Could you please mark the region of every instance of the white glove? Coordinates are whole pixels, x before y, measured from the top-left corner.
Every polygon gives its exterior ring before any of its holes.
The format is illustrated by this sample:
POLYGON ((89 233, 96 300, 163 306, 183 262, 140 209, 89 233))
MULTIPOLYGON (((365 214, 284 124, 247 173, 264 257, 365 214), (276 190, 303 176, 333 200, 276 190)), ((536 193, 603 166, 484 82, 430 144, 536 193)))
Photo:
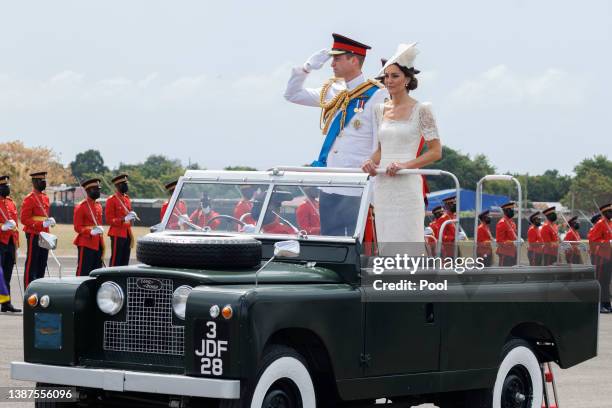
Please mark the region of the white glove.
POLYGON ((3 224, 1 228, 3 232, 4 231, 12 230, 16 227, 16 223, 14 220, 10 219, 3 224))
POLYGON ((56 225, 56 222, 54 218, 53 217, 49 217, 43 221, 43 227, 45 228, 52 227, 56 225))
POLYGON ((331 57, 328 49, 322 49, 314 54, 304 63, 303 67, 304 71, 309 72, 320 69, 331 57))
POLYGON ((256 225, 249 224, 245 224, 241 229, 240 232, 247 233, 255 233, 256 231, 256 225))
POLYGON ((189 216, 185 214, 180 214, 178 217, 178 224, 182 226, 183 225, 186 223, 191 222, 189 216))
POLYGON ((433 231, 431 227, 426 227, 424 230, 424 235, 429 235, 433 236, 433 231))
POLYGON ((131 211, 124 217, 124 221, 127 222, 129 222, 137 218, 137 214, 133 211, 131 211))
POLYGON ((569 250, 571 248, 571 244, 569 242, 565 242, 565 241, 560 243, 560 249, 566 251, 564 250, 569 250))
POLYGON ((465 232, 463 231, 459 231, 458 237, 460 241, 467 240, 468 238, 465 232))
POLYGON ((103 234, 104 231, 102 227, 100 226, 95 226, 91 231, 91 235, 94 236, 103 234))

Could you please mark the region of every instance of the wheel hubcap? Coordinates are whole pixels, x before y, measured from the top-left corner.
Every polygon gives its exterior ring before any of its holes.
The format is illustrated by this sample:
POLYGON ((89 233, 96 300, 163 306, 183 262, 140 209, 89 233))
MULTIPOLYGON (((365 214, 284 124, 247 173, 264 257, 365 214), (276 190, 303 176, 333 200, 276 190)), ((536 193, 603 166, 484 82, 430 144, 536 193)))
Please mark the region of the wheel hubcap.
POLYGON ((533 397, 533 385, 529 373, 525 367, 521 366, 515 366, 510 371, 504 381, 502 392, 501 405, 502 408, 527 408, 532 405, 533 397))
POLYGON ((265 396, 263 401, 262 408, 302 408, 302 403, 301 397, 297 387, 291 380, 285 379, 277 381, 270 387, 265 396))

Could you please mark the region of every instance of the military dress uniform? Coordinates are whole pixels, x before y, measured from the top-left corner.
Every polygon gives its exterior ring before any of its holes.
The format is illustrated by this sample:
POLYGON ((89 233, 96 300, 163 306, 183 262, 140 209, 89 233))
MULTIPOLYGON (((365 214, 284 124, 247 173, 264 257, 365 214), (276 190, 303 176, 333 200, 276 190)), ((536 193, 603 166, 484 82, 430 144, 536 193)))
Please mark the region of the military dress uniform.
MULTIPOLYGON (((442 233, 441 256, 454 258, 454 253, 456 229, 454 221, 446 225, 442 233)), ((446 209, 443 215, 438 219, 440 228, 441 229, 443 223, 449 220, 454 220, 456 217, 455 212, 450 208, 454 205, 456 205, 456 196, 452 196, 443 199, 446 209)))
POLYGON ((488 216, 491 211, 487 210, 478 215, 480 220, 477 230, 476 238, 477 248, 477 256, 483 259, 483 263, 485 267, 491 266, 493 262, 493 253, 492 244, 493 238, 488 224, 483 219, 488 216))
MULTIPOLYGON (((129 264, 130 253, 134 242, 132 230, 132 221, 127 219, 128 214, 132 211, 131 200, 127 193, 123 193, 116 191, 113 195, 107 198, 105 212, 106 221, 109 226, 108 234, 111 241, 111 255, 110 266, 120 266, 129 264)), ((127 183, 128 179, 128 175, 122 174, 112 179, 113 184, 117 186, 122 183, 127 183)))
POLYGON ((566 262, 570 264, 581 264, 583 263, 581 255, 580 244, 581 238, 578 231, 571 226, 576 222, 578 222, 578 216, 576 216, 571 218, 568 222, 569 229, 566 234, 563 240, 565 242, 569 242, 569 247, 565 250, 565 254, 566 262))
POLYGON ((436 249, 437 243, 440 238, 439 235, 440 228, 441 222, 440 224, 440 219, 444 214, 444 210, 442 206, 437 206, 432 209, 432 214, 434 218, 428 225, 431 228, 433 237, 434 239, 430 238, 426 238, 426 242, 429 246, 429 253, 436 256, 436 249))
MULTIPOLYGON (((504 214, 503 216, 496 225, 496 239, 497 247, 496 252, 499 259, 499 266, 514 266, 517 262, 517 250, 516 246, 517 236, 517 227, 513 219, 504 214)), ((510 202, 501 206, 502 209, 509 209, 515 207, 515 202, 510 202)))
MULTIPOLYGON (((11 295, 10 285, 14 266, 16 262, 16 250, 19 246, 18 218, 18 214, 16 206, 14 202, 8 195, 4 196, 0 195, 0 224, 2 224, 2 230, 0 230, 0 257, 3 276, 8 298, 6 302, 2 304, 2 311, 19 311, 15 308, 10 304, 10 293, 11 295)), ((0 185, 9 186, 10 177, 8 175, 0 176, 0 185)))
MULTIPOLYGON (((21 207, 20 218, 27 241, 27 252, 24 273, 24 287, 27 288, 31 281, 44 277, 45 271, 47 267, 48 254, 48 250, 39 246, 39 236, 41 232, 49 233, 49 226, 55 225, 55 221, 49 216, 50 206, 48 197, 44 192, 33 189, 24 199, 21 207)), ((41 180, 46 181, 46 176, 47 172, 38 172, 30 174, 34 183, 41 180)))
MULTIPOLYGON (((596 271, 601 288, 601 300, 602 312, 606 313, 610 312, 610 286, 612 275, 612 248, 611 244, 612 238, 612 220, 603 215, 595 224, 588 234, 589 242, 594 250, 593 258, 596 271)), ((601 213, 612 212, 612 202, 599 208, 601 213)))
MULTIPOLYGON (((180 229, 179 216, 187 214, 187 206, 183 200, 178 200, 175 205, 173 209, 165 229, 177 230, 180 229)), ((160 212, 160 223, 164 217, 166 212, 169 205, 170 200, 166 200, 162 205, 160 212)), ((176 187, 178 180, 169 183, 165 185, 165 189, 167 190, 170 195, 172 195, 176 187)))
MULTIPOLYGON (((75 207, 74 212, 73 223, 74 229, 77 234, 73 242, 77 247, 78 251, 77 276, 88 276, 91 271, 103 266, 104 244, 104 236, 100 227, 102 224, 102 207, 100 203, 88 197, 87 197, 75 207)), ((82 187, 86 190, 91 187, 100 186, 100 179, 91 179, 82 183, 82 187)))
MULTIPOLYGON (((542 238, 543 252, 542 264, 546 266, 554 264, 558 259, 559 242, 558 227, 555 223, 547 219, 540 228, 540 233, 542 238)), ((555 206, 546 209, 542 212, 545 216, 549 216, 554 213, 556 217, 555 206)))
POLYGON ((306 231, 307 234, 312 235, 319 235, 321 230, 320 226, 319 201, 307 198, 296 208, 296 218, 299 229, 306 231))
POLYGON ((528 244, 528 257, 530 266, 540 266, 542 263, 542 252, 543 248, 541 235, 540 232, 540 226, 536 225, 536 217, 539 217, 540 212, 536 212, 529 217, 531 225, 528 230, 527 234, 528 244))
POLYGON ((192 223, 199 226, 203 228, 208 226, 213 230, 217 229, 221 223, 221 218, 214 219, 215 217, 219 217, 219 213, 211 210, 207 215, 201 207, 193 211, 189 218, 192 223))
MULTIPOLYGON (((293 69, 284 96, 290 102, 302 105, 322 108, 322 130, 326 137, 318 157, 311 165, 318 167, 359 168, 377 147, 377 128, 374 107, 382 103, 389 97, 388 93, 378 81, 366 79, 362 74, 345 83, 332 78, 320 88, 305 88, 304 83, 310 71, 301 66, 293 69)), ((357 189, 345 188, 322 188, 319 199, 321 230, 321 235, 351 235, 355 232, 356 214, 359 208, 361 191, 357 189)), ((346 53, 351 53, 364 57, 370 47, 341 35, 333 34, 334 41, 330 54, 336 55, 346 53)))

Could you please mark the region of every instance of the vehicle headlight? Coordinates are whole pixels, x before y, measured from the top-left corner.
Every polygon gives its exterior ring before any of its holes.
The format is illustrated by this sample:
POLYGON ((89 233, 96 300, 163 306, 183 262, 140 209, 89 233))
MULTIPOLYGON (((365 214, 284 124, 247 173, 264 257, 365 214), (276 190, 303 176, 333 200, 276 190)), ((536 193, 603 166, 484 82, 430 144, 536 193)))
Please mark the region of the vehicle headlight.
POLYGON ((124 293, 120 286, 113 282, 109 281, 103 283, 100 287, 97 293, 97 304, 101 311, 110 315, 116 315, 121 309, 124 302, 124 293))
POLYGON ((185 318, 186 305, 187 299, 192 290, 192 287, 185 285, 179 287, 174 291, 173 295, 172 304, 174 312, 179 318, 184 320, 185 318))

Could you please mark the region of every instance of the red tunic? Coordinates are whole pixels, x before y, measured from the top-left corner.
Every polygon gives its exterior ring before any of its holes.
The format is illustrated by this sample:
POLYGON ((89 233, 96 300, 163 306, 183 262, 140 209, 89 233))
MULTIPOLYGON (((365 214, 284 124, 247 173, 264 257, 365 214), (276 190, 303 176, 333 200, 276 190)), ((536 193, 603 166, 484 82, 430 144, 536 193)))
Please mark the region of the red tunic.
POLYGON ((577 231, 571 228, 570 228, 564 237, 564 241, 568 241, 573 242, 570 248, 565 251, 566 260, 568 260, 568 262, 573 259, 579 259, 581 254, 579 244, 577 241, 582 241, 577 231))
POLYGON ((242 216, 246 213, 250 213, 253 205, 252 201, 245 199, 241 199, 236 205, 234 209, 233 214, 234 218, 238 219, 240 220, 242 216))
POLYGON ((598 257, 607 261, 612 258, 612 248, 610 242, 612 239, 612 220, 608 220, 603 217, 592 227, 588 234, 588 238, 594 253, 598 257))
POLYGON ((197 225, 202 228, 207 226, 214 230, 218 228, 221 223, 221 219, 217 219, 209 223, 209 221, 215 217, 219 217, 219 213, 211 210, 208 214, 205 214, 203 210, 199 208, 192 213, 189 218, 192 223, 197 225))
POLYGON ((16 247, 20 246, 19 245, 18 216, 17 209, 15 204, 13 200, 9 197, 4 198, 0 196, 0 209, 3 211, 0 211, 0 224, 4 224, 7 220, 13 220, 17 225, 13 230, 5 231, 0 231, 0 243, 7 245, 11 237, 13 237, 13 242, 16 247), (9 218, 5 220, 5 216, 9 218))
POLYGON ((128 212, 132 210, 130 197, 127 194, 115 193, 107 199, 106 203, 105 214, 106 222, 110 227, 108 233, 109 236, 124 238, 131 237, 132 236, 131 229, 131 222, 125 222, 124 219, 128 212), (121 204, 122 201, 124 205, 121 204))
POLYGON ((77 205, 74 210, 74 229, 77 234, 73 242, 77 246, 81 246, 96 250, 100 249, 100 245, 103 244, 103 234, 95 235, 91 235, 91 231, 96 225, 102 225, 102 208, 101 204, 89 198, 88 198, 77 205), (92 217, 92 212, 96 219, 95 223, 92 217))
POLYGON ((477 228, 477 255, 480 257, 488 256, 492 256, 492 247, 491 243, 493 239, 488 225, 484 222, 480 222, 477 228))
POLYGON ((43 192, 39 192, 33 189, 24 199, 21 208, 20 218, 23 225, 23 229, 24 233, 37 234, 41 232, 49 232, 49 228, 43 228, 43 222, 49 215, 49 197, 43 192))
POLYGON ((515 222, 510 218, 504 215, 498 222, 496 225, 496 236, 497 248, 496 253, 499 255, 516 257, 516 247, 515 242, 517 239, 517 228, 515 222))
POLYGON ((320 235, 320 224, 319 205, 318 201, 314 200, 305 199, 303 203, 299 205, 296 211, 296 217, 299 228, 306 231, 310 235, 320 235))
MULTIPOLYGON (((442 239, 442 250, 441 257, 452 257, 454 254, 455 230, 455 223, 448 223, 444 228, 442 239)), ((444 221, 455 219, 455 215, 447 211, 438 219, 440 230, 444 221)), ((439 236, 439 230, 438 233, 439 236)))
POLYGON ((295 231, 288 225, 282 223, 278 217, 275 217, 274 221, 262 226, 262 233, 283 234, 295 234, 295 231))
POLYGON ((540 233, 541 235, 543 248, 542 250, 544 254, 552 256, 556 256, 558 253, 559 238, 558 233, 558 226, 546 220, 540 229, 540 233))
MULTIPOLYGON (((179 228, 178 216, 182 215, 187 214, 187 207, 184 201, 180 200, 176 203, 169 220, 167 224, 166 228, 175 230, 179 228)), ((162 205, 160 212, 160 221, 162 220, 169 204, 169 200, 162 205)))
POLYGON ((540 227, 533 225, 531 225, 528 230, 527 236, 528 240, 528 250, 537 253, 542 253, 542 240, 540 232, 540 227))

